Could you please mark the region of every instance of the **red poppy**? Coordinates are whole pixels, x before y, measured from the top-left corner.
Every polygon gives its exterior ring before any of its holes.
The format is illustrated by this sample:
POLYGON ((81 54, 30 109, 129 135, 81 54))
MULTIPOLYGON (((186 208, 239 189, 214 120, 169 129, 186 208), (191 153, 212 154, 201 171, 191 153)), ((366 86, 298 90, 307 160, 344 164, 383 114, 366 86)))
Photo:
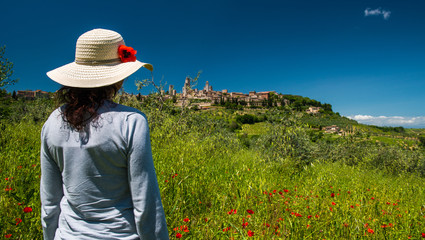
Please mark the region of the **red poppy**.
POLYGON ((425 238, 425 233, 423 233, 421 234, 422 238, 425 238))
POLYGON ((236 214, 237 213, 237 209, 230 209, 232 210, 228 212, 229 215, 233 214, 231 213, 236 214))
POLYGON ((176 236, 176 238, 181 238, 182 236, 182 234, 181 233, 177 233, 176 236))
POLYGON ((312 216, 313 215, 310 215, 306 216, 310 219, 312 216))
POLYGON ((247 213, 252 214, 254 214, 254 211, 250 209, 249 210, 248 208, 247 213))
POLYGON ((374 234, 374 230, 370 228, 369 227, 367 231, 372 234, 374 234))
POLYGON ((18 218, 16 218, 15 221, 16 221, 16 225, 20 224, 22 221, 22 219, 18 218))
POLYGON ((138 52, 131 47, 128 47, 124 45, 120 45, 118 49, 118 54, 121 60, 121 62, 125 63, 126 62, 132 62, 136 61, 136 53, 138 52))
POLYGON ((335 197, 335 194, 333 193, 331 193, 331 197, 335 197))
POLYGON ((249 237, 250 237, 254 236, 254 232, 250 230, 249 229, 247 233, 249 237))
POLYGON ((186 218, 182 220, 185 222, 189 222, 190 221, 189 218, 186 218))
POLYGON ((284 189, 284 193, 285 191, 286 193, 290 191, 288 189, 284 189))
POLYGON ((248 224, 248 222, 245 222, 242 224, 243 228, 245 228, 248 224))
POLYGON ((332 205, 336 205, 336 203, 334 202, 332 202, 332 205))
POLYGON ((30 207, 26 207, 22 210, 26 213, 32 212, 32 208, 30 207))
POLYGON ((11 234, 8 234, 4 235, 5 238, 9 238, 13 235, 11 234))

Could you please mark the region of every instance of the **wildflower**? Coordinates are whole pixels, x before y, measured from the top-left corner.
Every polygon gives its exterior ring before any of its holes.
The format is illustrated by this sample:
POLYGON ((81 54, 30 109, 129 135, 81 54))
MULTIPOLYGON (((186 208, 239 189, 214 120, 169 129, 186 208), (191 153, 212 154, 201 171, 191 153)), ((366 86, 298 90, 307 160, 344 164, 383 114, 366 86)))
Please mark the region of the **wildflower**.
POLYGON ((382 227, 380 228, 387 228, 389 226, 385 224, 384 224, 380 226, 382 227))
POLYGON ((249 210, 248 208, 247 213, 252 214, 254 214, 254 211, 250 209, 249 210))
POLYGON ((248 224, 248 222, 243 222, 243 224, 242 225, 244 229, 248 224))
POLYGON ((423 233, 421 234, 422 238, 425 238, 425 233, 423 233))
POLYGON ((165 183, 168 183, 170 181, 166 180, 165 179, 165 183))
POLYGON ((266 223, 262 224, 267 227, 270 227, 270 224, 266 223))
POLYGON ((229 215, 234 214, 238 213, 237 212, 237 210, 235 209, 230 209, 232 210, 228 212, 229 215))
POLYGON ((368 228, 368 223, 364 224, 365 229, 367 226, 368 228))
POLYGON ((352 192, 349 191, 346 193, 350 194, 352 192))
POLYGON ((354 209, 354 206, 352 205, 349 207, 354 209))
POLYGON ((367 231, 372 234, 374 234, 374 230, 370 228, 369 227, 367 231))
POLYGON ((347 223, 342 224, 345 226, 343 227, 348 227, 350 225, 347 223))
POLYGON ((190 221, 189 218, 186 218, 182 220, 185 222, 189 222, 190 221))
POLYGON ((5 238, 9 238, 13 235, 11 234, 8 234, 4 235, 5 238))
POLYGON ((30 207, 26 207, 22 210, 26 213, 32 212, 32 208, 30 207))
POLYGON ((204 218, 204 221, 207 222, 208 222, 208 218, 204 218))
POLYGON ((318 218, 319 218, 319 215, 316 214, 315 217, 318 218))
POLYGON ((18 218, 15 219, 16 223, 16 226, 22 222, 22 219, 18 218))
POLYGON ((335 195, 334 193, 331 193, 331 196, 332 198, 336 196, 335 195))
POLYGON ((375 200, 375 198, 373 197, 370 198, 373 200, 375 200))
POLYGON ((230 230, 231 227, 230 226, 228 227, 223 229, 223 232, 228 232, 226 231, 230 230))
POLYGON ((330 211, 333 211, 332 207, 329 207, 330 211))
POLYGON ((254 232, 250 230, 249 229, 247 233, 249 237, 250 237, 254 236, 254 232))
POLYGON ((182 236, 182 234, 181 233, 177 233, 176 236, 176 238, 181 238, 182 236))
POLYGON ((306 216, 310 219, 312 216, 313 215, 310 215, 306 216))
POLYGON ((286 193, 290 191, 288 189, 284 189, 284 193, 285 191, 286 193))
POLYGON ((306 228, 309 228, 310 226, 311 225, 307 224, 306 228))
POLYGON ((336 205, 336 203, 334 202, 332 202, 332 205, 336 205))
POLYGON ((392 204, 390 202, 386 202, 387 206, 388 205, 392 204))

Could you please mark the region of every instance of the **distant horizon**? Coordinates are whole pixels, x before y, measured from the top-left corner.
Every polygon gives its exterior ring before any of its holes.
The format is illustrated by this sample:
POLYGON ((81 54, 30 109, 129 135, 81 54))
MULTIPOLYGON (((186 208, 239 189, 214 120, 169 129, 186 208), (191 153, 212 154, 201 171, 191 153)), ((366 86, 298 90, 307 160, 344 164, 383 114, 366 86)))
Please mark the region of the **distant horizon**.
MULTIPOLYGON (((425 125, 421 122, 425 122, 425 117, 416 117, 412 116, 408 117, 404 116, 380 116, 360 115, 348 116, 340 115, 356 121, 360 123, 372 126, 387 127, 400 127, 412 129, 425 128, 425 125)), ((36 90, 29 89, 24 90, 13 90, 16 91, 35 91, 39 90, 50 93, 55 93, 50 91, 45 91, 41 89, 34 89, 36 90)), ((140 94, 147 96, 151 93, 146 94, 142 94, 141 92, 136 93, 132 92, 127 92, 126 93, 135 95, 140 94)), ((278 94, 289 95, 300 96, 302 95, 289 94, 285 94, 274 91, 278 94)), ((258 93, 267 91, 261 91, 251 90, 258 93)), ((230 90, 228 89, 220 89, 219 91, 226 90, 230 90)), ((301 96, 303 97, 307 97, 311 99, 316 100, 307 96, 301 96)), ((182 92, 177 92, 178 94, 182 94, 182 92)), ((327 103, 332 106, 332 103, 327 103)), ((167 87, 163 90, 166 91, 167 87)), ((326 102, 320 102, 323 104, 326 102)), ((10 93, 14 93, 12 92, 8 91, 10 93)), ((230 94, 232 91, 229 91, 230 94)), ((332 111, 336 112, 335 110, 332 111)), ((274 90, 269 90, 270 91, 274 90)))

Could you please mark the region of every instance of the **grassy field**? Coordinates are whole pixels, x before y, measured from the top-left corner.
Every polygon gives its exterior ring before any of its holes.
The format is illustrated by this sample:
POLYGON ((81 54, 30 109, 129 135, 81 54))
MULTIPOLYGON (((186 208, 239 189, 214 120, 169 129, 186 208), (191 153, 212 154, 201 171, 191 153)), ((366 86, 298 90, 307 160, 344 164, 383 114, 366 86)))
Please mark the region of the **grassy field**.
MULTIPOLYGON (((241 130, 229 131, 228 124, 233 113, 216 112, 193 114, 189 118, 152 111, 148 115, 151 125, 151 136, 155 165, 171 239, 357 239, 421 239, 425 232, 425 189, 420 174, 409 170, 387 171, 387 167, 396 168, 403 165, 385 165, 387 160, 382 160, 383 168, 374 167, 379 149, 400 152, 400 156, 388 154, 388 158, 397 156, 408 164, 410 160, 420 167, 423 161, 420 149, 413 150, 405 148, 398 143, 374 143, 383 140, 361 136, 357 138, 332 135, 319 138, 313 142, 310 137, 317 134, 295 122, 264 122, 241 125, 241 130), (360 162, 358 155, 350 155, 351 145, 356 153, 362 149, 371 155, 364 155, 360 162), (323 160, 324 156, 330 156, 334 154, 352 160, 323 160), (329 155, 318 155, 324 152, 329 155)), ((39 188, 39 134, 43 123, 24 120, 17 124, 1 123, 0 150, 0 230, 2 237, 12 239, 41 239, 39 188)))

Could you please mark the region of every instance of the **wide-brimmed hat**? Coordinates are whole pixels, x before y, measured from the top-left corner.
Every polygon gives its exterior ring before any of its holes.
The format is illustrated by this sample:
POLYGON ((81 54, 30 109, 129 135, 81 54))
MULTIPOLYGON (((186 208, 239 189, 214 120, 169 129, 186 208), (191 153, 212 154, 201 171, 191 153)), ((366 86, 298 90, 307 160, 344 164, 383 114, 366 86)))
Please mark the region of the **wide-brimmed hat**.
POLYGON ((111 85, 124 79, 137 71, 140 67, 144 67, 153 72, 153 65, 138 61, 135 56, 136 52, 133 48, 125 46, 122 36, 116 32, 110 30, 100 29, 95 29, 82 34, 78 39, 76 45, 75 61, 51 71, 47 72, 48 77, 57 82, 65 86, 83 88, 93 88, 111 85))

